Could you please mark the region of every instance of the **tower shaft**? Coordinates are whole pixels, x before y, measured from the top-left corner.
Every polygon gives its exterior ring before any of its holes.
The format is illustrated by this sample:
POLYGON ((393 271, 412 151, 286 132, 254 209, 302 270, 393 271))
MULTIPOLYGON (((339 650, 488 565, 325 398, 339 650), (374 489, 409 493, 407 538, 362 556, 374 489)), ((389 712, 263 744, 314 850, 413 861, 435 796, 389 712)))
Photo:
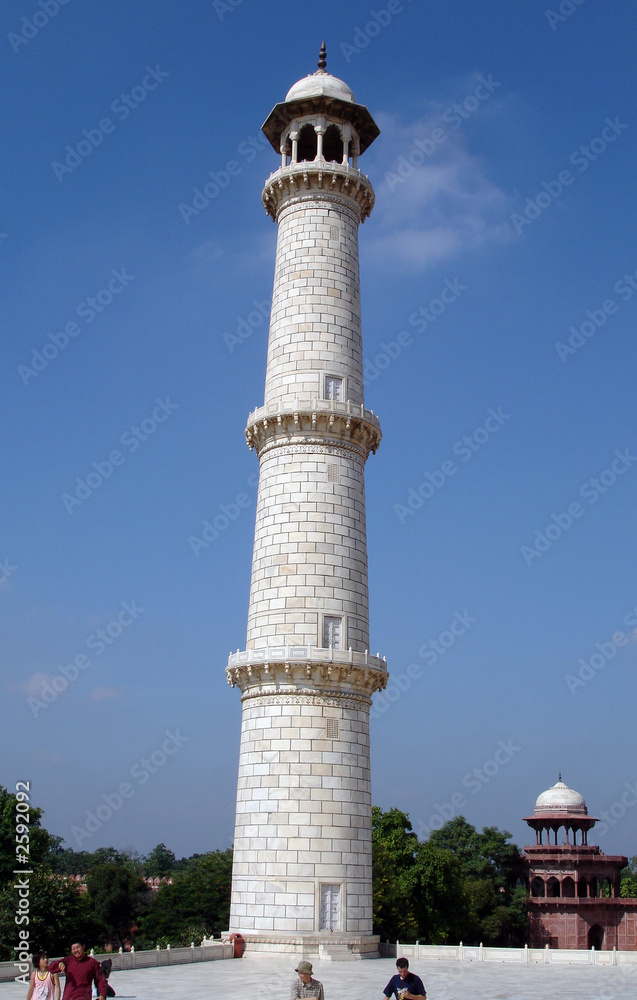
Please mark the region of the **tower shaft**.
MULTIPOLYGON (((374 205, 371 184, 351 162, 361 140, 350 120, 366 110, 334 99, 326 116, 324 94, 290 101, 291 91, 285 105, 278 105, 266 124, 280 143, 282 166, 267 180, 262 201, 279 225, 264 404, 250 415, 246 431, 247 444, 258 452, 260 470, 246 647, 229 657, 228 682, 241 688, 243 702, 230 927, 244 935, 250 948, 314 952, 330 941, 357 954, 376 951, 372 920, 369 712, 372 692, 386 685, 386 661, 370 656, 364 480, 364 464, 381 437, 378 419, 364 407, 357 226, 374 205), (325 160, 322 141, 329 129, 339 159, 325 160), (299 161, 299 145, 305 143, 314 156, 299 161)), ((321 85, 336 79, 321 71, 309 80, 322 76, 321 85)))

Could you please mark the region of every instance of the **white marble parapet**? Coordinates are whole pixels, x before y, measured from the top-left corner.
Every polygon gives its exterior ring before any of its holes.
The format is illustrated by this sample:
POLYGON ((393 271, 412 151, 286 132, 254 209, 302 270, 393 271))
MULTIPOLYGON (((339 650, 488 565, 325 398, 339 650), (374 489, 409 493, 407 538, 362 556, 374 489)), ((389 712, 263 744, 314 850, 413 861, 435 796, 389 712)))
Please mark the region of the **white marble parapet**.
POLYGON ((297 398, 293 404, 284 404, 280 402, 272 402, 257 408, 249 415, 248 425, 270 417, 276 417, 283 413, 306 411, 314 412, 337 413, 343 415, 353 415, 365 420, 380 429, 380 420, 373 410, 366 409, 362 404, 358 405, 349 400, 345 401, 330 400, 317 397, 297 398))
POLYGON ((230 653, 228 661, 228 668, 243 665, 251 665, 281 662, 303 662, 323 664, 352 665, 360 667, 369 667, 383 672, 387 671, 386 658, 379 655, 371 655, 367 650, 363 653, 352 650, 340 650, 313 646, 295 645, 268 646, 262 649, 238 650, 234 653, 230 653))

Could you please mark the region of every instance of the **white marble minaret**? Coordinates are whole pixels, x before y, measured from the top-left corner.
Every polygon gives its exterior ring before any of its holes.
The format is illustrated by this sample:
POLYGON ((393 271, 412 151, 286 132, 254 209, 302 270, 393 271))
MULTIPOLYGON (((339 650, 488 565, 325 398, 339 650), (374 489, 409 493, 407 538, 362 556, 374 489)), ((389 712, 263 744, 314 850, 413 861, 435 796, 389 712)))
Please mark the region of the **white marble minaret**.
POLYGON ((297 82, 270 114, 262 129, 281 159, 281 165, 266 181, 262 199, 267 212, 279 224, 264 403, 248 417, 246 441, 258 454, 260 470, 246 648, 229 656, 228 681, 241 689, 243 706, 236 817, 230 930, 244 934, 249 950, 279 950, 307 954, 375 954, 378 939, 372 935, 371 814, 369 715, 372 694, 386 685, 385 659, 370 655, 364 479, 364 464, 381 439, 378 417, 364 407, 358 249, 358 228, 373 208, 374 194, 369 179, 358 170, 358 158, 380 132, 366 108, 356 103, 348 85, 326 72, 323 46, 318 72, 297 82))

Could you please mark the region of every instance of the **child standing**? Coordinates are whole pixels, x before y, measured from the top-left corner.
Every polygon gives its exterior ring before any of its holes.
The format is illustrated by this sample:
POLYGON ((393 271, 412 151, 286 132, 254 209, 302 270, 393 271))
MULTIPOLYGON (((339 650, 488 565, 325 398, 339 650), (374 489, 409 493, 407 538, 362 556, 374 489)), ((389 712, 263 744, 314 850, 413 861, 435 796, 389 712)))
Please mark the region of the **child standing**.
POLYGON ((31 980, 26 1000, 60 1000, 60 992, 59 975, 50 973, 48 963, 48 958, 46 952, 39 952, 33 954, 33 959, 34 971, 31 976, 31 980))

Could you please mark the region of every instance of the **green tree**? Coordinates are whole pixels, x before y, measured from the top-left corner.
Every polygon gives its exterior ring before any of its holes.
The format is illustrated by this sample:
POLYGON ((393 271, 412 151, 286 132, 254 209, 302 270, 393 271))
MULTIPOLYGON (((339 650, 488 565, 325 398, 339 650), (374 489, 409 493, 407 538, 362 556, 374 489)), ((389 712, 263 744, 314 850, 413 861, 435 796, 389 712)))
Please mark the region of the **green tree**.
POLYGON ((154 947, 158 944, 187 945, 194 939, 198 944, 202 937, 217 934, 228 928, 231 884, 232 850, 212 851, 197 858, 184 870, 173 875, 173 884, 162 886, 152 897, 148 911, 141 921, 137 942, 140 947, 154 947))
POLYGON ((48 859, 52 843, 52 838, 46 829, 41 826, 42 810, 29 805, 27 813, 16 808, 20 800, 17 795, 0 786, 0 888, 13 879, 13 872, 16 867, 16 857, 17 837, 29 837, 22 842, 24 847, 29 849, 24 852, 29 860, 25 867, 38 869, 49 866, 48 859), (24 819, 20 817, 28 817, 28 824, 24 819), (16 832, 19 823, 20 831, 16 832))
POLYGON ((143 873, 146 877, 159 878, 167 876, 173 871, 176 863, 176 858, 173 852, 167 848, 165 844, 160 843, 147 855, 143 861, 143 873))
POLYGON ((459 864, 450 852, 427 843, 420 843, 406 814, 394 808, 385 813, 378 807, 372 808, 373 893, 374 932, 389 940, 422 940, 431 943, 441 943, 456 939, 466 907, 462 889, 459 864))
POLYGON ((146 885, 141 877, 124 864, 113 861, 102 864, 97 864, 89 870, 86 881, 88 898, 97 921, 102 925, 108 938, 116 936, 121 946, 124 939, 130 936, 133 926, 140 914, 145 908, 146 885))
POLYGON ((384 813, 378 806, 372 806, 372 872, 373 894, 373 930, 385 940, 415 940, 417 925, 414 908, 415 900, 402 883, 402 876, 413 866, 417 845, 417 837, 406 814, 395 808, 384 813))
POLYGON ((495 827, 485 827, 480 834, 462 815, 445 824, 440 830, 432 832, 428 842, 437 847, 450 850, 458 860, 463 878, 488 878, 499 888, 515 887, 520 867, 520 851, 516 845, 507 843, 512 835, 507 831, 501 831, 495 827))
POLYGON ((459 816, 431 834, 428 843, 436 847, 450 851, 458 861, 467 905, 461 932, 462 940, 470 944, 507 945, 524 943, 528 937, 527 893, 517 885, 520 873, 520 851, 516 845, 509 843, 510 833, 494 827, 485 827, 480 834, 463 816, 459 816))
MULTIPOLYGON (((64 877, 41 870, 29 876, 29 925, 24 927, 29 931, 29 947, 31 951, 46 948, 50 956, 67 954, 71 936, 78 933, 85 938, 88 947, 99 946, 103 930, 94 916, 86 894, 81 892, 77 884, 64 877)), ((13 950, 17 942, 17 928, 15 923, 16 897, 12 882, 0 894, 0 961, 9 961, 13 959, 13 950)))
POLYGON ((450 851, 425 842, 418 845, 413 866, 403 873, 400 881, 404 889, 414 901, 414 911, 417 929, 416 938, 424 943, 439 944, 459 941, 466 918, 467 905, 459 863, 450 851))
POLYGON ((97 941, 98 926, 91 914, 88 902, 75 883, 55 872, 61 855, 66 854, 61 846, 61 838, 51 835, 42 825, 43 810, 29 805, 28 812, 17 811, 16 807, 21 798, 0 785, 0 960, 8 961, 13 958, 19 928, 28 929, 30 949, 46 947, 52 954, 65 952, 72 933, 82 933, 91 944, 97 941), (15 882, 22 877, 14 875, 14 870, 23 866, 16 864, 16 837, 29 837, 22 842, 29 847, 28 864, 23 867, 30 873, 22 878, 28 882, 29 924, 16 925, 15 921, 18 898, 15 882), (23 821, 28 816, 28 824, 23 821))
POLYGON ((620 893, 622 897, 632 898, 637 897, 637 856, 633 856, 629 861, 628 865, 622 870, 621 874, 620 893))

